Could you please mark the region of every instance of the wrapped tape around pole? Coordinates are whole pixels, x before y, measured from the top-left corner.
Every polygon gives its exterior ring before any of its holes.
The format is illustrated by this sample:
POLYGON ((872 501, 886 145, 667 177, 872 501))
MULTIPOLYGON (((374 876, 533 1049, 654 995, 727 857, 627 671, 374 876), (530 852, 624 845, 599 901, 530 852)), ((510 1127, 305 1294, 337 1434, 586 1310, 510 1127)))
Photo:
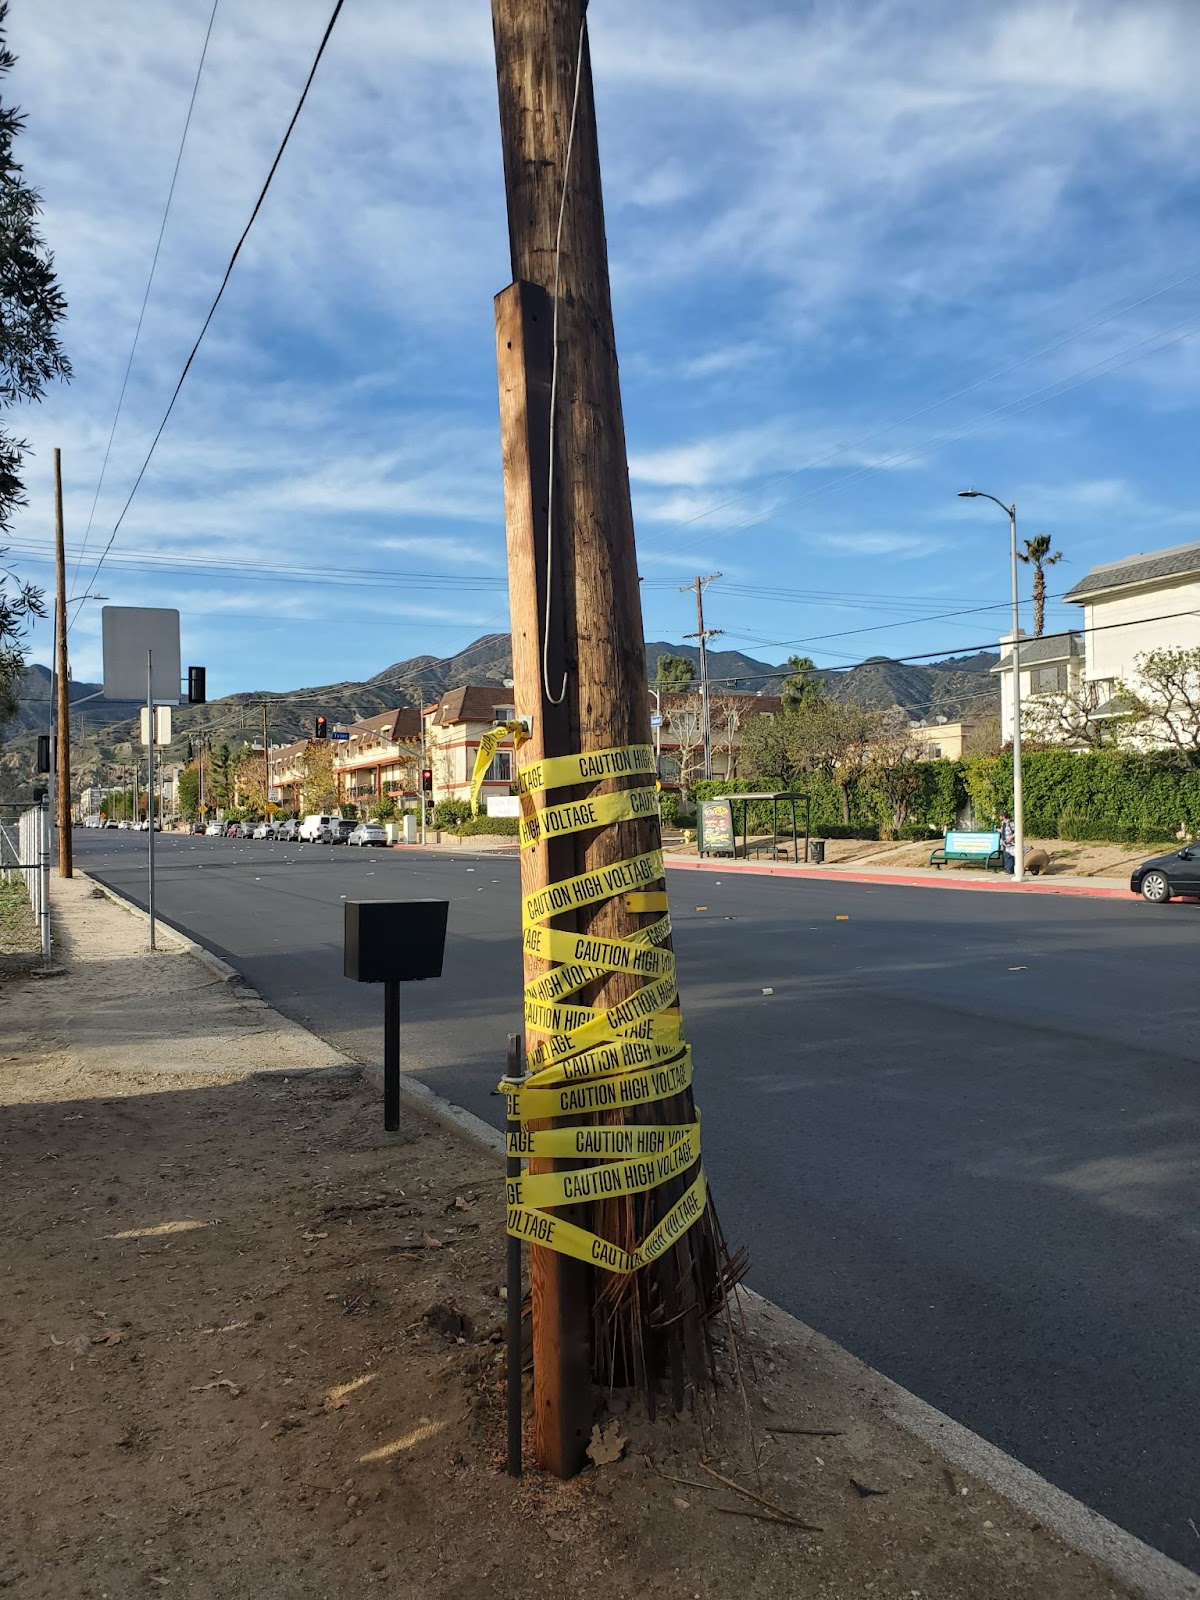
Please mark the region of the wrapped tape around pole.
MULTIPOLYGON (((662 946, 671 933, 661 847, 548 885, 522 897, 522 935, 524 952, 555 964, 525 986, 526 1027, 541 1036, 528 1051, 529 1074, 517 1085, 505 1079, 509 1153, 522 1159, 591 1160, 590 1166, 520 1175, 507 1181, 508 1234, 618 1273, 631 1273, 659 1258, 705 1212, 706 1188, 702 1167, 679 1200, 632 1252, 552 1213, 553 1207, 647 1192, 684 1174, 700 1163, 700 1121, 679 1125, 579 1125, 533 1129, 527 1125, 553 1118, 616 1113, 675 1097, 692 1083, 692 1054, 682 1037, 674 954, 662 946), (665 913, 657 921, 623 938, 599 938, 547 926, 554 916, 619 898, 629 911, 665 913), (619 972, 647 980, 626 999, 607 1007, 561 1004, 589 984, 619 972)), ((652 747, 632 745, 532 761, 518 774, 517 789, 522 798, 521 842, 523 849, 556 837, 658 814, 658 792, 645 786, 539 808, 532 799, 550 789, 655 773, 652 747)), ((496 749, 510 733, 523 743, 524 724, 510 722, 482 739, 471 784, 474 803, 496 749)))

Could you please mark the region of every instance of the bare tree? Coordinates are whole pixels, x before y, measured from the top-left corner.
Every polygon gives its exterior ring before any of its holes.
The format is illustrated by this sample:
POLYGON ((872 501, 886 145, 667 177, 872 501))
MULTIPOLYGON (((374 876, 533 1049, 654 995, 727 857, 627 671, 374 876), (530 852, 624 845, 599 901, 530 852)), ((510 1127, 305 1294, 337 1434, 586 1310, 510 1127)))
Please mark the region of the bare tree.
POLYGON ((687 790, 704 771, 704 723, 702 699, 698 692, 671 698, 664 711, 664 743, 679 763, 679 781, 681 789, 687 790))
POLYGON ((912 806, 920 795, 921 779, 918 763, 920 748, 914 738, 908 717, 898 706, 878 713, 878 721, 870 748, 865 773, 875 788, 885 796, 891 809, 893 828, 898 831, 908 822, 912 806))
POLYGON ((1138 740, 1166 747, 1189 759, 1200 754, 1200 648, 1169 648, 1152 651, 1136 658, 1136 678, 1132 684, 1120 684, 1119 697, 1128 704, 1130 720, 1138 740))
POLYGON ((753 705, 753 700, 745 695, 726 694, 719 696, 710 696, 711 742, 714 756, 723 755, 725 759, 725 776, 731 779, 737 777, 741 744, 740 731, 747 712, 753 705))
POLYGON ((1120 743, 1122 734, 1129 720, 1127 715, 1098 715, 1111 700, 1111 696, 1101 692, 1095 682, 1085 680, 1065 690, 1039 693, 1022 702, 1022 733, 1032 740, 1046 745, 1088 750, 1112 748, 1120 743))

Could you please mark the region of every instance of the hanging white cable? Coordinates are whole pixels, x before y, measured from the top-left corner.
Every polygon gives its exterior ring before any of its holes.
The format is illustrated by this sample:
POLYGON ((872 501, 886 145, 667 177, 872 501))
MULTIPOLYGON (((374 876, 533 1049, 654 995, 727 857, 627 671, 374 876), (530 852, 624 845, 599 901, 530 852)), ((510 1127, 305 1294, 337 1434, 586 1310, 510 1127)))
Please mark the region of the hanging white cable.
POLYGON ((586 38, 586 0, 581 19, 576 63, 571 115, 563 172, 562 188, 556 234, 552 315, 552 366, 550 396, 546 568, 542 652, 542 682, 545 700, 552 705, 560 705, 566 696, 567 674, 564 670, 561 688, 556 696, 548 683, 554 537, 554 480, 557 385, 559 358, 558 332, 561 244, 569 182, 570 168, 581 83, 583 55, 586 38))

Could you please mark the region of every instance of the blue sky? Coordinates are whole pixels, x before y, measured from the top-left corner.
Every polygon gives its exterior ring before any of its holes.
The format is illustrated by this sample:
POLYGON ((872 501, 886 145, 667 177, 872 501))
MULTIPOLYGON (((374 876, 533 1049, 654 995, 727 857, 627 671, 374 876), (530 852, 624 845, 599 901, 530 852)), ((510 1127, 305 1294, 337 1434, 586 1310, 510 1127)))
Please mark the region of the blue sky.
MULTIPOLYGON (((1048 575, 1057 594, 1096 562, 1200 537, 1200 99, 1200 8, 1190 1, 946 4, 592 0, 590 16, 614 297, 648 637, 679 640, 695 623, 685 581, 719 569, 705 618, 732 646, 771 660, 804 651, 823 663, 978 646, 1006 626, 1007 528, 997 508, 954 498, 968 482, 1018 503, 1023 533, 1049 532, 1068 558, 1048 575)), ((507 621, 491 298, 509 279, 489 10, 483 0, 348 0, 276 182, 96 588, 117 604, 177 604, 184 615, 184 659, 208 664, 210 694, 354 679, 414 653, 447 654, 507 621)), ((13 551, 31 577, 48 578, 51 446, 63 447, 69 548, 84 540, 211 0, 49 0, 13 8, 10 95, 28 111, 20 156, 45 198, 45 226, 69 303, 74 382, 16 420, 35 449, 13 551)), ((280 138, 328 15, 326 0, 221 0, 136 361, 77 584, 83 594, 280 138)), ((76 675, 99 675, 99 604, 83 603, 71 636, 76 675)), ((1052 604, 1049 626, 1077 614, 1052 604)))

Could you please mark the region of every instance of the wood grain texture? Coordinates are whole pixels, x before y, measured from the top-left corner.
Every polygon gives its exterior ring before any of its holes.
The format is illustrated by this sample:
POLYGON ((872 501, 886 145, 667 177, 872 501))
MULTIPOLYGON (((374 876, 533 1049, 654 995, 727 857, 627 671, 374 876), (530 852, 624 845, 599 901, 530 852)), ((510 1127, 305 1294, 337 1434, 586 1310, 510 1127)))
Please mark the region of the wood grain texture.
MULTIPOLYGON (((585 42, 558 265, 558 374, 554 426, 555 497, 550 523, 555 581, 550 603, 550 689, 556 696, 566 672, 566 700, 556 707, 546 695, 542 667, 550 426, 549 379, 558 228, 583 13, 583 0, 492 0, 513 285, 496 304, 517 715, 530 716, 533 737, 518 759, 651 742, 642 620, 624 428, 613 324, 590 59, 585 42), (520 340, 527 352, 521 362, 512 359, 520 340)), ((595 1272, 591 1305, 593 1375, 602 1382, 642 1380, 650 1394, 669 1362, 665 1322, 699 1318, 720 1296, 716 1233, 711 1217, 650 1268, 626 1278, 595 1272)), ((533 888, 658 848, 661 841, 657 816, 579 834, 522 853, 522 888, 533 888)), ((687 1186, 687 1175, 646 1195, 595 1204, 585 1226, 631 1248, 687 1186)), ((656 918, 654 913, 628 912, 619 898, 554 919, 554 925, 621 939, 656 918)), ((691 1092, 613 1120, 668 1123, 692 1120, 691 1092)), ((583 1003, 612 1005, 640 987, 637 978, 615 973, 578 995, 583 1003)), ((554 795, 555 801, 625 788, 646 780, 612 779, 554 795)), ((527 957, 526 981, 545 968, 527 957)), ((535 1278, 535 1387, 539 1300, 535 1278)), ((684 1341, 690 1353, 703 1343, 690 1335, 684 1341)))

